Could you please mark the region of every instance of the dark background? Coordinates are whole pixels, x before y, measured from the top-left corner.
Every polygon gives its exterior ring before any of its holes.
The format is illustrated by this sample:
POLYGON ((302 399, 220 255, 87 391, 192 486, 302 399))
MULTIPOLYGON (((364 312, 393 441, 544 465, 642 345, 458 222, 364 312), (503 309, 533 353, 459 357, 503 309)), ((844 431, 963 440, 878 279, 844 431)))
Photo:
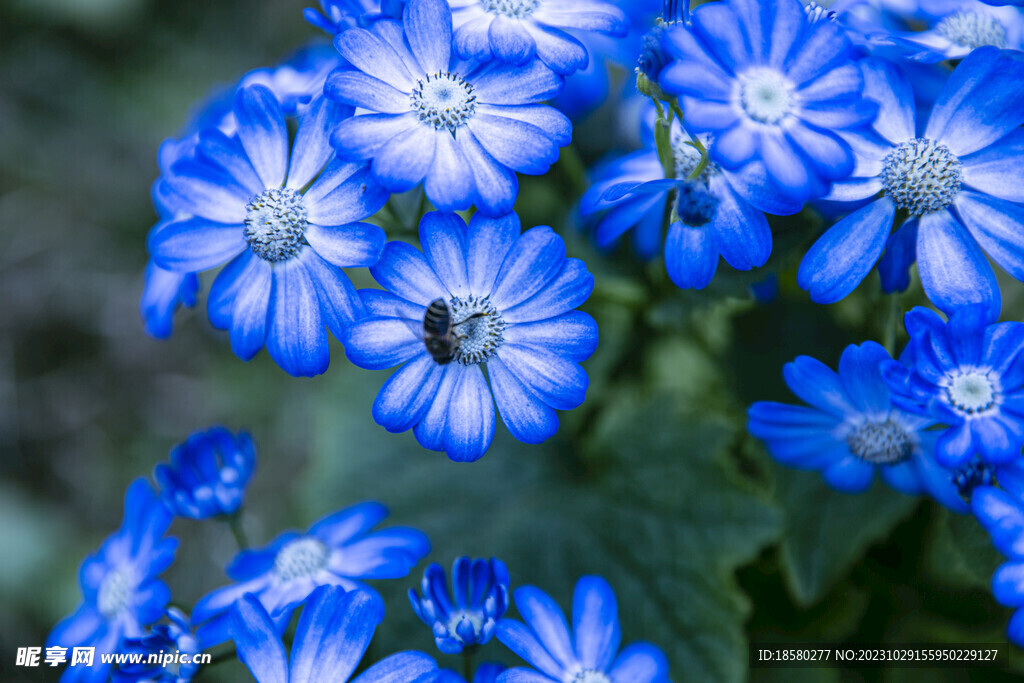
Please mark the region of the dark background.
MULTIPOLYGON (((829 492, 814 474, 791 473, 771 463, 742 430, 745 406, 758 399, 789 400, 780 366, 801 352, 834 366, 844 345, 884 335, 886 321, 874 279, 837 307, 812 306, 792 282, 794 265, 821 222, 812 215, 776 222, 776 253, 769 268, 780 273, 781 298, 764 306, 751 301, 747 287, 765 274, 722 273, 707 293, 680 293, 667 283, 660 264, 636 265, 627 250, 601 257, 569 226, 572 205, 582 188, 579 167, 612 146, 607 110, 575 130, 576 147, 545 179, 525 179, 519 208, 525 226, 552 223, 597 276, 596 292, 586 307, 601 324, 602 346, 586 366, 593 382, 585 406, 564 416, 560 434, 542 447, 518 445, 499 427, 495 445, 478 465, 460 465, 419 447, 410 434, 388 436, 369 416, 374 394, 387 374, 354 370, 334 343, 330 371, 315 380, 289 378, 263 354, 247 365, 232 355, 224 335, 210 328, 201 307, 180 314, 170 341, 147 338, 138 317, 147 231, 155 219, 148 200, 159 142, 178 131, 195 101, 252 68, 273 64, 317 35, 301 19, 302 1, 10 0, 0 10, 0 640, 2 680, 56 680, 53 670, 13 668, 16 647, 42 645, 51 626, 78 605, 77 566, 120 523, 123 492, 191 431, 218 423, 251 430, 259 446, 259 466, 249 494, 245 527, 256 544, 371 496, 392 507, 392 522, 424 529, 435 544, 430 560, 447 565, 459 554, 503 557, 516 585, 535 582, 568 609, 572 585, 581 573, 604 574, 618 591, 625 640, 650 639, 670 654, 674 680, 743 680, 747 674, 745 642, 1002 642, 1009 611, 996 605, 986 586, 998 558, 973 522, 879 487, 860 497, 829 492)), ((237 550, 223 523, 178 521, 172 530, 182 541, 176 565, 164 576, 184 606, 225 581, 221 568, 237 550)), ((419 581, 420 566, 408 579, 376 584, 388 600, 388 615, 366 661, 410 647, 434 653, 429 630, 416 622, 402 594, 419 581)), ((757 680, 997 680, 1010 674, 958 671, 818 670, 758 670, 757 680)), ((226 663, 201 674, 202 681, 247 680, 245 670, 226 663)), ((1019 318, 1019 282, 1005 281, 1006 317, 1019 318)), ((481 658, 512 660, 495 641, 481 658)), ((904 310, 922 298, 913 291, 899 300, 904 310)), ((412 238, 396 225, 393 237, 412 238)))

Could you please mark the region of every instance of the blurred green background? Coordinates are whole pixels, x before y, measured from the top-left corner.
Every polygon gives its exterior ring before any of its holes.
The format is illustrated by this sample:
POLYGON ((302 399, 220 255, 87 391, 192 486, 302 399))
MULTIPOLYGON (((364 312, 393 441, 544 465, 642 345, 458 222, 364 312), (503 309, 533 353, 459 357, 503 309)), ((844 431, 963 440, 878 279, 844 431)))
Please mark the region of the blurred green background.
MULTIPOLYGON (((598 278, 587 309, 601 325, 602 346, 586 365, 592 385, 584 407, 563 416, 560 434, 540 448, 518 444, 500 429, 493 448, 478 464, 461 465, 419 447, 410 434, 390 435, 371 421, 370 405, 386 374, 353 369, 335 342, 327 375, 311 380, 289 378, 263 354, 246 365, 232 355, 224 335, 210 328, 201 307, 179 314, 174 337, 161 343, 145 336, 138 315, 147 230, 155 220, 148 198, 159 142, 177 132, 193 103, 251 68, 273 64, 317 35, 302 20, 299 0, 7 0, 0 11, 0 288, 0 677, 5 681, 57 680, 53 670, 13 668, 16 647, 42 645, 50 626, 78 605, 77 566, 120 523, 123 492, 191 431, 217 423, 253 432, 260 457, 244 524, 256 544, 354 502, 374 497, 392 508, 392 523, 419 526, 433 539, 432 560, 447 566, 459 554, 503 557, 516 585, 538 584, 568 608, 575 579, 586 572, 608 577, 618 593, 625 641, 652 640, 668 652, 675 680, 996 680, 1012 678, 1006 671, 747 670, 747 642, 1002 642, 1009 611, 996 605, 986 587, 998 558, 974 522, 879 487, 861 497, 832 493, 814 476, 776 467, 743 431, 745 406, 758 399, 791 400, 781 379, 781 364, 804 352, 834 365, 845 344, 884 337, 887 310, 872 279, 840 306, 814 307, 793 284, 793 267, 821 224, 813 215, 776 222, 776 252, 768 269, 780 272, 781 298, 764 306, 751 301, 748 286, 765 275, 722 272, 707 293, 683 293, 668 284, 660 264, 635 264, 627 247, 607 257, 594 252, 571 225, 572 203, 582 190, 580 169, 611 146, 608 110, 576 129, 576 146, 546 178, 523 180, 519 209, 525 226, 552 224, 598 278)), ((179 520, 171 531, 183 540, 176 564, 165 576, 183 606, 226 581, 221 569, 237 550, 226 526, 179 520)), ((422 565, 406 580, 378 582, 389 610, 367 659, 410 647, 433 652, 432 638, 408 608, 404 592, 417 584, 422 565)), ((247 681, 245 669, 228 662, 201 673, 200 681, 247 681)), ((1006 282, 1006 318, 1020 318, 1019 284, 1006 282)), ((496 641, 480 657, 512 662, 496 641)), ((408 229, 391 225, 393 238, 414 239, 408 229)), ((899 299, 904 310, 922 298, 913 292, 899 299)))

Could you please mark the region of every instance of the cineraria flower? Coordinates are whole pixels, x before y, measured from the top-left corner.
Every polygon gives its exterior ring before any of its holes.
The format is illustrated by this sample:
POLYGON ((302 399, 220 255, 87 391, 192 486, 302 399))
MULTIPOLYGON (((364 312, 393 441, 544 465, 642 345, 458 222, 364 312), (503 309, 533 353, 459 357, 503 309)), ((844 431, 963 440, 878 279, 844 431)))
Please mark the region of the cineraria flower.
POLYGON ((1024 346, 1024 322, 988 323, 988 311, 982 306, 972 306, 957 310, 946 324, 932 311, 917 306, 905 316, 905 325, 910 338, 911 364, 886 363, 882 373, 893 392, 894 404, 948 426, 936 442, 936 459, 941 465, 952 468, 960 467, 977 452, 986 463, 1003 464, 1018 458, 1024 445, 1024 346))
POLYGON ((496 683, 498 677, 506 668, 503 664, 488 662, 478 665, 471 682, 461 675, 449 669, 442 669, 434 683, 496 683))
POLYGON ((850 146, 835 131, 863 126, 875 117, 876 107, 861 96, 863 82, 842 26, 832 21, 810 21, 799 0, 728 0, 701 5, 692 14, 692 25, 675 25, 664 35, 665 47, 674 60, 661 71, 660 85, 665 92, 679 95, 689 131, 712 134, 711 158, 723 167, 733 171, 759 159, 787 197, 799 202, 824 193, 831 182, 848 176, 855 165, 850 146))
MULTIPOLYGON (((295 116, 303 113, 314 96, 322 93, 325 76, 339 64, 338 53, 329 46, 313 46, 302 50, 278 66, 253 70, 241 78, 239 86, 261 84, 271 89, 278 98, 286 115, 295 116)), ((199 284, 197 274, 164 270, 150 261, 145 273, 145 288, 139 305, 147 332, 153 337, 162 339, 171 336, 174 311, 181 305, 193 307, 199 284)), ((215 90, 193 114, 179 137, 165 140, 158 151, 158 163, 162 174, 170 174, 172 166, 182 159, 195 157, 199 143, 199 131, 215 127, 228 136, 237 132, 237 122, 232 109, 233 88, 215 90)), ((173 193, 162 177, 153 184, 152 193, 153 204, 162 220, 175 218, 176 204, 173 193)))
POLYGON ((537 670, 519 667, 510 669, 498 676, 497 683, 547 683, 668 683, 668 662, 660 649, 648 643, 634 643, 619 652, 621 637, 616 598, 611 586, 601 577, 583 576, 576 584, 573 601, 573 631, 571 635, 564 613, 550 596, 532 586, 521 587, 514 592, 516 606, 525 623, 510 619, 500 621, 495 634, 502 643, 537 670))
POLYGON ((892 34, 898 46, 908 50, 907 58, 927 63, 964 58, 978 47, 991 46, 1001 49, 1021 49, 1024 45, 1024 13, 1013 7, 994 7, 971 0, 929 2, 925 0, 920 3, 920 7, 927 16, 928 29, 923 31, 899 31, 892 34))
POLYGON ((783 375, 790 389, 811 406, 800 406, 769 402, 757 402, 750 407, 748 429, 752 435, 763 440, 772 456, 780 463, 794 468, 820 470, 824 481, 834 489, 850 493, 862 492, 871 486, 877 472, 894 489, 910 495, 925 493, 952 509, 966 510, 949 472, 937 464, 932 457, 936 435, 926 430, 934 423, 930 418, 902 411, 892 403, 890 391, 882 377, 882 365, 891 358, 883 347, 873 342, 848 346, 841 356, 838 374, 816 359, 802 355, 785 366, 783 375))
POLYGON ((371 161, 372 174, 392 192, 404 192, 423 182, 426 195, 438 210, 463 210, 474 204, 489 215, 501 215, 511 210, 519 190, 515 171, 533 175, 544 174, 571 138, 571 124, 565 116, 553 108, 540 104, 560 91, 563 79, 537 62, 521 67, 496 63, 465 62, 454 58, 451 47, 451 13, 445 0, 413 0, 406 5, 403 22, 377 21, 369 30, 354 28, 336 37, 335 46, 354 68, 337 70, 329 77, 325 91, 329 97, 367 112, 339 122, 331 139, 341 159, 371 161))
POLYGON ((881 103, 880 114, 871 131, 844 135, 856 151, 856 170, 850 179, 835 184, 826 200, 863 204, 828 230, 809 250, 799 268, 798 282, 818 304, 838 301, 854 290, 877 262, 887 291, 905 289, 909 282, 908 267, 917 259, 923 289, 933 303, 948 314, 965 304, 987 302, 995 312, 1000 309, 1000 294, 994 273, 982 250, 1017 279, 1024 279, 1024 165, 1024 136, 1019 126, 1024 122, 1024 58, 992 48, 975 50, 950 76, 930 116, 922 136, 916 134, 914 98, 909 83, 893 69, 880 62, 863 63, 867 96, 881 103), (909 216, 890 237, 897 210, 909 216))
POLYGON ((228 640, 228 611, 244 594, 251 593, 263 604, 282 629, 295 609, 320 585, 337 585, 349 590, 359 589, 376 594, 363 580, 404 577, 429 551, 429 541, 421 531, 405 527, 393 527, 378 531, 371 530, 388 516, 388 510, 378 502, 365 502, 324 517, 303 534, 292 531, 281 534, 265 548, 240 552, 226 570, 227 576, 238 583, 212 591, 197 602, 192 612, 192 623, 200 625, 196 633, 205 648, 228 640))
POLYGON ((79 578, 84 600, 76 612, 57 624, 47 638, 46 647, 96 647, 95 666, 75 666, 66 668, 60 680, 64 683, 95 682, 107 681, 112 664, 102 662, 99 656, 120 651, 126 638, 137 638, 144 635, 146 626, 160 619, 170 598, 170 591, 166 584, 155 577, 167 569, 173 561, 178 543, 176 539, 163 537, 174 518, 145 480, 137 479, 129 486, 125 497, 123 522, 119 530, 105 540, 98 551, 85 559, 80 567, 79 578))
POLYGON ((625 36, 629 23, 626 13, 612 2, 601 0, 447 0, 452 9, 455 48, 462 58, 474 60, 494 59, 522 66, 536 57, 557 73, 567 75, 587 66, 589 62, 588 52, 581 42, 569 34, 566 30, 591 31, 613 36, 625 36))
POLYGON ((444 569, 434 562, 425 570, 422 580, 423 598, 419 597, 413 589, 409 589, 409 597, 413 610, 422 621, 433 630, 436 646, 444 654, 460 654, 464 648, 485 644, 490 641, 497 621, 503 617, 508 607, 509 576, 505 564, 497 558, 472 560, 465 556, 455 559, 452 571, 452 591, 447 588, 444 569))
POLYGON ((1008 637, 1018 646, 1024 646, 1024 510, 1021 506, 1021 499, 1005 491, 991 486, 983 486, 975 490, 971 502, 972 512, 991 537, 994 545, 1009 561, 1000 566, 993 577, 992 584, 993 595, 1000 604, 1016 609, 1007 626, 1008 637))
POLYGON ((696 179, 687 180, 701 162, 701 155, 691 138, 676 128, 671 138, 675 179, 666 179, 652 135, 644 135, 650 140, 648 148, 627 155, 600 168, 594 183, 582 196, 580 212, 583 217, 602 211, 607 213, 596 223, 596 240, 599 248, 610 249, 626 230, 635 226, 634 240, 638 254, 644 259, 652 256, 660 244, 663 224, 667 215, 672 219, 664 245, 666 269, 673 282, 679 287, 703 289, 712 281, 721 255, 736 270, 747 270, 764 265, 771 253, 772 235, 764 213, 751 205, 745 197, 756 198, 761 205, 771 205, 777 213, 794 213, 801 208, 799 204, 787 205, 778 198, 777 191, 759 164, 751 164, 738 173, 729 172, 711 161, 696 179), (674 193, 675 197, 670 207, 665 206, 674 193))
POLYGON ((161 623, 151 627, 150 632, 140 638, 127 639, 124 644, 125 652, 143 655, 143 660, 137 663, 122 664, 113 676, 114 683, 190 683, 201 667, 196 656, 201 652, 198 641, 190 630, 187 616, 177 609, 172 607, 167 610, 166 616, 169 623, 161 623), (164 655, 166 654, 187 656, 187 661, 176 660, 165 665, 161 662, 149 663, 148 658, 152 655, 164 655))
POLYGON ((321 11, 310 8, 303 9, 303 16, 309 24, 333 36, 347 29, 368 24, 380 18, 400 17, 405 0, 319 0, 321 11))
POLYGON ((581 260, 566 257, 564 241, 545 225, 520 234, 520 220, 514 213, 495 220, 476 213, 468 226, 455 214, 436 212, 425 215, 419 225, 424 254, 404 242, 390 242, 371 273, 386 290, 360 290, 369 317, 353 325, 343 344, 350 362, 367 369, 382 369, 405 364, 386 381, 373 406, 373 419, 393 433, 412 428, 419 443, 430 450, 444 450, 453 461, 472 461, 481 457, 492 441, 495 428, 495 403, 511 435, 525 443, 540 443, 558 431, 557 410, 571 410, 584 401, 589 379, 579 363, 589 358, 598 344, 597 325, 589 315, 573 310, 590 296, 594 279, 581 260), (490 386, 481 369, 485 363, 490 386))
POLYGON ((140 302, 140 311, 147 333, 158 339, 166 339, 171 335, 173 328, 173 316, 179 306, 193 307, 196 302, 196 296, 199 286, 198 276, 194 273, 182 273, 165 270, 150 261, 147 265, 145 273, 145 286, 140 302))
MULTIPOLYGON (((258 683, 346 683, 359 664, 384 614, 384 605, 379 597, 361 590, 347 592, 339 586, 321 586, 313 592, 299 619, 291 647, 290 663, 278 631, 278 626, 260 601, 253 595, 245 595, 232 607, 230 633, 235 643, 239 659, 247 666, 258 683)), ((430 683, 436 679, 438 672, 436 663, 425 653, 408 651, 392 655, 372 666, 353 679, 351 683, 430 683)))
POLYGON ((349 111, 321 97, 300 117, 294 143, 290 145, 287 125, 280 104, 268 88, 258 85, 239 89, 233 110, 238 121, 237 136, 229 137, 214 128, 202 132, 197 158, 177 161, 163 180, 173 196, 174 218, 157 225, 150 234, 148 249, 159 267, 179 272, 198 272, 227 263, 212 286, 207 306, 213 326, 230 330, 231 347, 242 360, 249 360, 265 345, 276 363, 293 375, 316 375, 326 370, 329 360, 326 327, 340 337, 343 327, 362 313, 360 303, 342 267, 371 265, 378 259, 387 237, 380 227, 358 222, 374 213, 387 201, 387 193, 372 180, 366 167, 334 161, 327 139, 330 130, 349 111))
POLYGON ((203 519, 219 515, 234 514, 242 504, 246 487, 255 467, 255 447, 249 433, 241 432, 236 436, 224 427, 214 427, 204 432, 195 432, 183 443, 177 445, 170 452, 170 464, 160 463, 155 467, 154 477, 161 486, 161 497, 173 514, 194 519, 203 519))

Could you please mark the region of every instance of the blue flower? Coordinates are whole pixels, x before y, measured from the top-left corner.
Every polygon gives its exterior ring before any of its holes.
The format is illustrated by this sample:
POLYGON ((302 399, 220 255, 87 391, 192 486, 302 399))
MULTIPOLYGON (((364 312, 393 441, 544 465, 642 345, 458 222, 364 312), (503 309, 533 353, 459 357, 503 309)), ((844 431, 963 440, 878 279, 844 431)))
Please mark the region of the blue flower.
POLYGON ((238 583, 212 591, 197 602, 192 612, 192 624, 200 624, 197 633, 204 648, 228 640, 228 611, 232 605, 248 592, 256 596, 282 629, 287 623, 293 611, 320 585, 337 585, 349 590, 359 589, 375 593, 363 580, 404 577, 429 551, 429 541, 421 531, 405 527, 393 527, 378 531, 371 530, 388 516, 387 508, 377 502, 365 502, 324 517, 303 534, 292 531, 281 534, 263 549, 241 551, 226 569, 227 576, 238 583))
POLYGON ((456 214, 429 212, 419 224, 424 254, 404 242, 390 242, 371 273, 386 290, 360 290, 369 317, 353 325, 344 343, 349 361, 366 369, 383 369, 405 363, 383 386, 373 406, 373 419, 393 433, 413 429, 417 440, 428 449, 445 451, 455 461, 473 461, 484 455, 495 432, 495 404, 512 436, 525 443, 540 443, 558 431, 557 410, 572 410, 584 401, 589 379, 579 363, 590 357, 598 343, 597 325, 589 315, 573 310, 590 296, 594 279, 581 260, 566 257, 564 241, 546 225, 520 233, 520 221, 514 213, 493 220, 476 213, 468 227, 456 214), (423 336, 427 307, 441 308, 450 328, 444 345, 423 336), (490 387, 481 369, 486 364, 490 387), (433 356, 427 343, 436 344, 433 356))
POLYGON ((452 670, 442 669, 434 683, 496 683, 498 676, 507 669, 503 664, 490 662, 485 662, 478 666, 471 681, 469 681, 461 675, 452 670))
MULTIPOLYGON (((239 658, 248 668, 258 683, 346 683, 358 666, 384 613, 384 605, 378 596, 360 590, 348 592, 337 586, 321 586, 313 592, 299 619, 291 648, 290 663, 274 620, 254 595, 244 595, 231 610, 231 636, 234 640, 239 658)), ((411 651, 392 655, 374 665, 353 679, 353 683, 431 683, 437 677, 437 665, 427 654, 411 651)))
POLYGON ((480 60, 495 59, 517 65, 524 65, 535 57, 559 74, 568 75, 588 65, 589 57, 585 46, 566 30, 591 31, 614 36, 625 36, 629 23, 626 13, 612 2, 598 0, 447 0, 452 9, 455 49, 463 59, 480 60))
POLYGON ((147 333, 158 339, 166 339, 171 335, 173 327, 173 315, 179 306, 193 307, 196 302, 196 296, 199 286, 198 276, 194 273, 182 273, 165 270, 150 261, 145 270, 145 287, 140 302, 140 311, 147 333))
POLYGON ((748 432, 764 441, 771 455, 782 464, 801 469, 820 470, 826 483, 834 489, 850 493, 862 492, 871 486, 877 472, 894 489, 910 495, 926 493, 945 505, 959 511, 966 510, 949 472, 932 459, 936 434, 927 430, 934 422, 927 417, 907 412, 893 404, 891 394, 882 376, 882 365, 891 359, 883 347, 872 341, 859 346, 849 345, 841 356, 838 374, 816 359, 802 355, 784 367, 784 376, 788 387, 811 407, 758 401, 749 408, 748 432))
POLYGON ((1024 59, 991 47, 975 50, 950 76, 920 137, 916 132, 914 100, 909 83, 884 63, 865 61, 866 95, 880 103, 880 114, 871 131, 845 135, 856 151, 856 168, 852 178, 835 184, 824 200, 856 203, 857 209, 835 224, 811 247, 801 263, 797 281, 817 303, 830 303, 842 299, 858 285, 877 262, 886 291, 905 289, 909 282, 908 268, 916 258, 924 291, 935 305, 948 314, 964 304, 988 302, 994 312, 1000 309, 1000 290, 983 250, 1012 275, 1024 280, 1024 140, 1020 126, 1024 121, 1024 59), (889 236, 898 210, 910 216, 889 236))
POLYGON ((875 118, 876 107, 861 96, 863 82, 842 27, 831 21, 810 21, 799 0, 728 0, 701 5, 692 13, 692 26, 676 25, 665 34, 666 49, 675 60, 661 71, 661 87, 666 92, 679 95, 689 131, 714 135, 710 155, 723 167, 733 171, 755 162, 761 162, 786 196, 797 202, 825 193, 830 182, 849 176, 855 165, 850 146, 835 131, 862 126, 875 118))
POLYGON ((921 31, 898 31, 891 34, 897 45, 907 51, 907 58, 927 63, 964 58, 978 47, 991 46, 1002 49, 1021 49, 1024 45, 1024 13, 1014 7, 994 7, 971 0, 935 3, 921 2, 920 6, 926 15, 927 30, 921 31))
POLYGON ((621 637, 616 597, 610 585, 602 577, 586 576, 577 581, 573 601, 573 635, 569 630, 565 615, 552 598, 537 588, 528 586, 517 589, 514 595, 516 606, 525 623, 506 618, 499 623, 496 634, 500 641, 537 670, 522 668, 509 669, 498 677, 498 683, 540 683, 547 681, 582 683, 668 683, 668 662, 660 649, 648 643, 634 643, 619 652, 621 637))
POLYGON ((485 644, 490 641, 496 624, 504 615, 508 607, 509 576, 505 564, 497 558, 472 560, 465 556, 455 559, 452 571, 452 591, 447 588, 444 569, 434 562, 425 570, 422 580, 423 598, 419 597, 412 588, 408 593, 413 610, 422 621, 433 630, 436 646, 444 654, 460 654, 464 648, 485 644))
POLYGON ((345 30, 359 26, 364 26, 378 19, 400 17, 405 0, 319 0, 320 11, 309 8, 303 9, 303 15, 307 22, 332 36, 345 30))
POLYGON ((725 170, 712 161, 696 179, 687 180, 700 162, 701 156, 692 139, 676 127, 671 138, 674 178, 667 180, 651 135, 644 135, 649 141, 647 148, 608 163, 598 169, 594 184, 582 195, 580 212, 583 217, 605 212, 596 225, 596 242, 603 249, 611 248, 624 232, 632 227, 637 252, 643 258, 650 258, 661 244, 662 227, 667 217, 671 222, 664 245, 666 267, 670 277, 679 287, 703 289, 712 281, 721 255, 736 270, 747 270, 764 265, 771 253, 772 235, 765 214, 750 203, 750 198, 762 205, 770 205, 777 213, 793 213, 801 209, 799 204, 787 204, 777 198, 774 184, 752 166, 735 173, 725 170))
POLYGON ((236 436, 224 427, 213 427, 207 431, 193 433, 185 442, 174 447, 170 454, 170 464, 161 463, 156 466, 154 476, 161 487, 161 496, 169 509, 176 515, 196 519, 203 519, 219 515, 234 514, 242 505, 246 487, 255 467, 255 447, 249 433, 241 432, 236 436))
POLYGON ((218 328, 229 329, 232 349, 242 360, 249 360, 265 345, 276 362, 292 375, 316 375, 326 370, 329 360, 327 327, 338 337, 346 324, 363 314, 357 295, 341 267, 375 264, 387 239, 382 228, 359 222, 383 206, 388 194, 373 181, 366 167, 334 161, 327 140, 330 129, 350 111, 320 97, 300 117, 294 143, 290 145, 286 120, 278 100, 268 88, 257 84, 238 90, 233 111, 238 122, 237 135, 229 137, 216 129, 203 130, 196 158, 177 161, 164 179, 170 193, 174 217, 155 226, 147 243, 154 261, 162 268, 184 273, 201 271, 227 263, 211 287, 208 303, 209 320, 218 328))
POLYGON ((1008 637, 1019 646, 1024 646, 1024 510, 1020 496, 991 486, 984 486, 975 490, 971 502, 972 512, 991 537, 994 545, 1009 561, 1000 566, 993 577, 992 584, 993 595, 999 603, 1016 609, 1008 625, 1008 637))
POLYGON ((1003 464, 1019 458, 1024 439, 1024 323, 1010 322, 989 324, 988 313, 981 305, 960 309, 945 323, 932 311, 917 306, 905 316, 905 325, 910 338, 910 365, 888 362, 882 372, 894 395, 894 402, 905 410, 915 412, 948 427, 939 438, 936 447, 936 459, 942 465, 953 468, 963 465, 977 452, 986 463, 1003 464))
POLYGON ((62 683, 107 681, 112 665, 100 662, 100 655, 121 651, 125 639, 142 637, 148 625, 160 619, 170 598, 170 591, 166 584, 155 577, 167 569, 173 562, 178 543, 176 539, 163 537, 174 518, 145 480, 137 479, 129 486, 125 497, 123 522, 119 530, 107 538, 98 550, 83 561, 79 574, 83 602, 76 611, 54 627, 47 640, 47 647, 96 647, 95 665, 68 667, 61 677, 62 683))
POLYGON ((152 626, 149 633, 139 638, 127 639, 124 644, 125 652, 143 655, 147 660, 150 655, 182 654, 188 657, 188 661, 179 664, 165 665, 161 663, 148 663, 122 664, 119 670, 114 673, 113 679, 114 683, 189 683, 201 668, 195 656, 201 652, 198 641, 190 630, 187 616, 174 607, 168 609, 166 615, 169 623, 162 623, 152 626))
POLYGON ((474 204, 489 215, 501 215, 511 210, 518 193, 517 172, 534 175, 545 173, 571 138, 571 122, 556 109, 539 104, 559 92, 563 79, 536 61, 527 66, 459 61, 451 53, 451 13, 445 0, 413 0, 406 6, 403 22, 379 21, 367 29, 350 29, 337 37, 334 44, 354 68, 338 70, 329 77, 325 91, 328 96, 366 111, 339 123, 331 139, 341 159, 372 162, 372 174, 392 192, 404 192, 423 182, 427 197, 438 210, 462 210, 474 204))
MULTIPOLYGON (((314 46, 300 51, 276 67, 256 69, 243 76, 238 86, 261 84, 271 89, 279 100, 286 115, 295 116, 303 113, 315 96, 321 93, 328 73, 338 65, 340 58, 330 46, 314 46)), ((157 338, 168 338, 172 331, 173 314, 179 305, 193 307, 199 284, 197 274, 164 270, 151 261, 147 266, 145 279, 146 283, 140 304, 141 313, 148 333, 157 338)), ((200 131, 215 127, 227 136, 237 133, 237 121, 232 108, 234 88, 219 88, 198 107, 178 137, 164 140, 158 154, 158 163, 162 174, 170 174, 175 163, 188 158, 195 159, 198 150, 200 131)), ((154 206, 162 220, 173 219, 179 207, 174 193, 162 177, 153 184, 151 193, 154 206)))

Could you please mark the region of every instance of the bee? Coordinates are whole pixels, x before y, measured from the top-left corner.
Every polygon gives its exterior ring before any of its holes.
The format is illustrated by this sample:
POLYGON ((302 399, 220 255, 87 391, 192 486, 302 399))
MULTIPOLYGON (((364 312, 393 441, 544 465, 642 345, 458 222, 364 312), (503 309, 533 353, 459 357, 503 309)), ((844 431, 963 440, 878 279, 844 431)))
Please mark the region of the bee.
POLYGON ((431 302, 426 311, 423 322, 423 340, 428 351, 437 364, 444 365, 452 361, 464 336, 458 333, 457 328, 475 318, 483 317, 484 313, 480 312, 474 313, 458 323, 453 324, 450 308, 444 299, 439 298, 431 302))

